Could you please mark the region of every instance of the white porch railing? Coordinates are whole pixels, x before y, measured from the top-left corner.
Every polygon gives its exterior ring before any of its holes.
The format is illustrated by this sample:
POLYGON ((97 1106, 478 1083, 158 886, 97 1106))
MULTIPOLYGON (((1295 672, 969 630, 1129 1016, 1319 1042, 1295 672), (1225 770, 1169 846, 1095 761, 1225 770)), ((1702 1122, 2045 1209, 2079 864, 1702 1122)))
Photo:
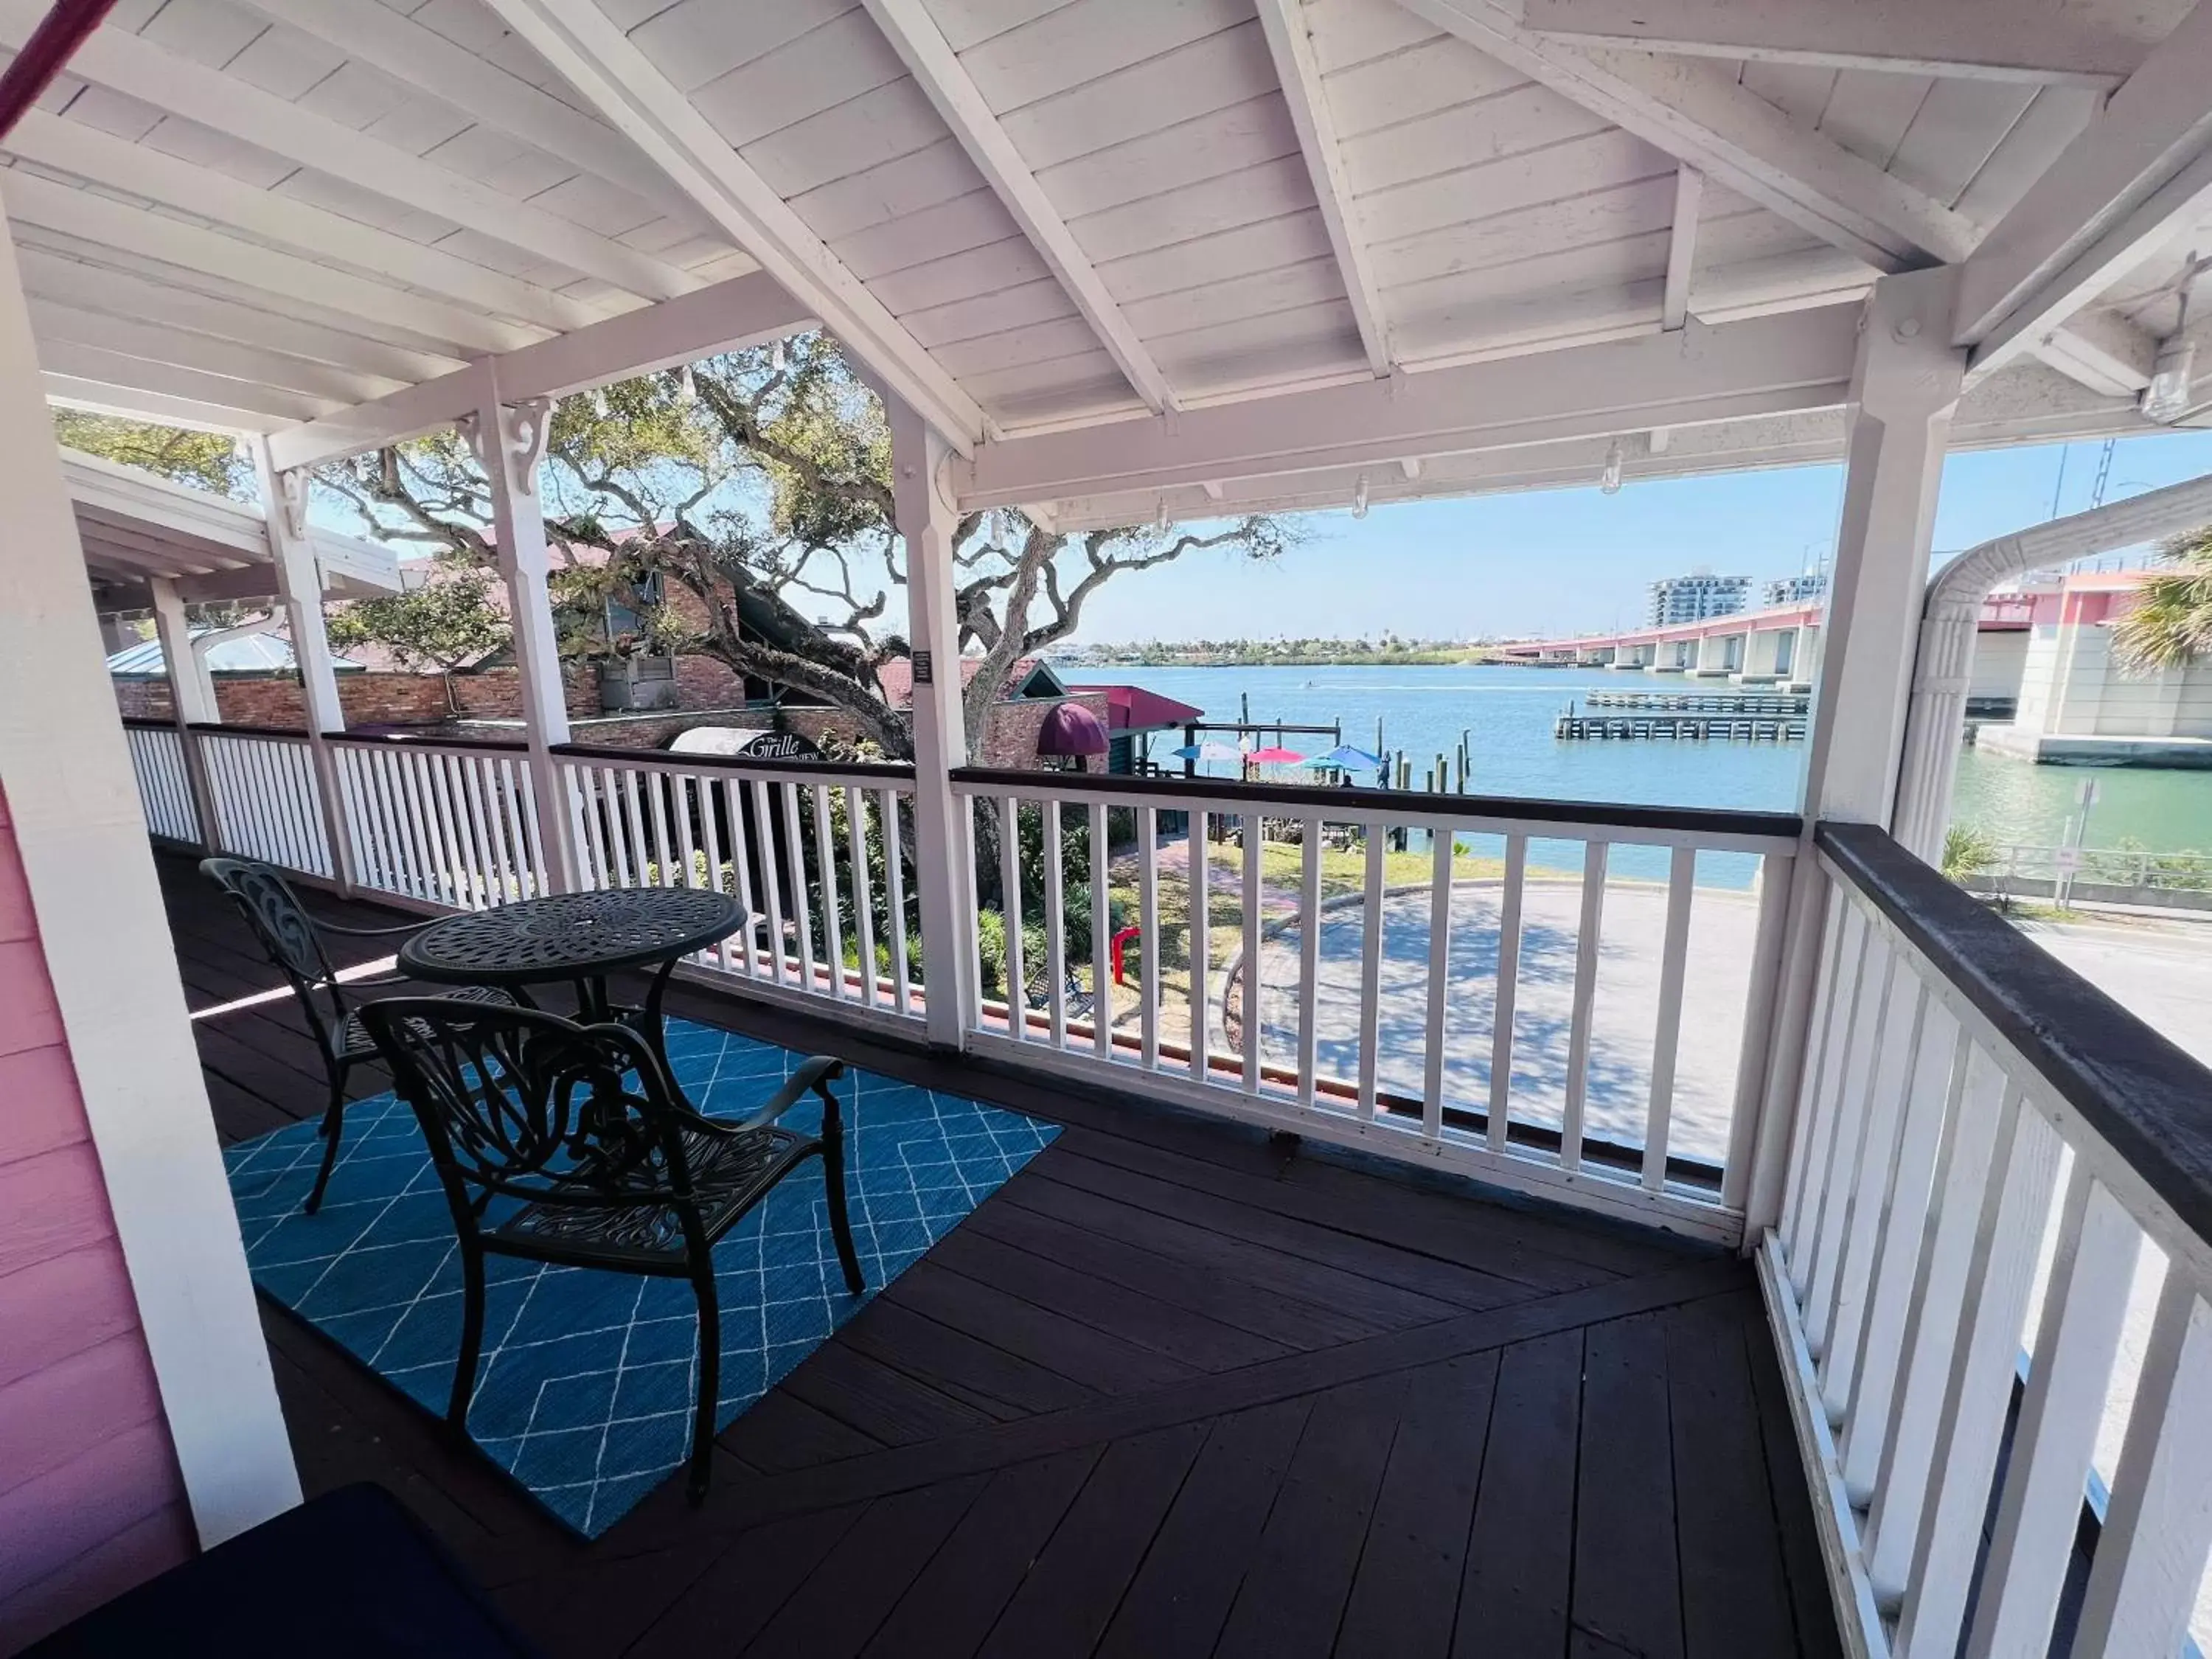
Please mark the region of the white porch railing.
POLYGON ((158 837, 186 844, 198 845, 202 839, 182 736, 173 723, 127 720, 124 722, 126 742, 149 833, 158 837))
POLYGON ((754 992, 918 1029, 923 1014, 921 966, 909 900, 917 891, 911 855, 913 770, 906 767, 728 761, 647 751, 575 747, 557 749, 580 883, 589 888, 644 885, 717 886, 736 896, 754 919, 745 929, 696 959, 696 967, 746 981, 754 992))
POLYGON ((1809 1468, 1845 1638, 1856 1654, 1930 1659, 2045 1653, 2081 1538, 2095 1538, 2072 1655, 2172 1656, 2183 1650, 2212 1537, 2212 1077, 1872 828, 1822 826, 1821 858, 1832 885, 1784 1214, 1758 1261, 1809 1468))
POLYGON ((330 880, 337 873, 327 835, 312 751, 304 732, 234 726, 196 726, 188 729, 203 762, 216 823, 216 841, 222 851, 330 880))
POLYGON ((335 737, 330 740, 358 887, 434 906, 471 910, 551 891, 526 751, 522 745, 335 737))
POLYGON ((1790 817, 1493 801, 1374 792, 966 770, 953 775, 975 833, 999 848, 1002 951, 979 928, 975 1048, 1133 1091, 1725 1241, 1740 1240, 1798 824, 1790 817), (1110 915, 1123 906, 1122 973, 1116 988, 1110 915), (1127 836, 1119 897, 1109 841, 1127 836), (1208 842, 1225 824, 1235 844, 1208 842))

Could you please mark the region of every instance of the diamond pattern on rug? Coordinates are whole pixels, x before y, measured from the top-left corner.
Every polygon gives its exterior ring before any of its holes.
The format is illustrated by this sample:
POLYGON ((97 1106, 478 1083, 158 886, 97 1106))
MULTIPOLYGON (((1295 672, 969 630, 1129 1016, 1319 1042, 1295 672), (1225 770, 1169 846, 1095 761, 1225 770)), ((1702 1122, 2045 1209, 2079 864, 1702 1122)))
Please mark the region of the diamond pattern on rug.
MULTIPOLYGON (((715 1259, 723 1340, 717 1431, 726 1427, 1052 1139, 1058 1129, 1012 1112, 851 1068, 835 1086, 847 1124, 847 1181, 851 1226, 869 1289, 861 1298, 847 1294, 830 1236, 818 1163, 800 1166, 718 1245, 715 1259)), ((559 1518, 587 1537, 604 1532, 686 1459, 696 1358, 696 1302, 688 1282, 489 1257, 484 1353, 468 1422, 472 1439, 559 1518)), ((322 1147, 311 1120, 229 1148, 225 1156, 254 1281, 430 1412, 443 1416, 459 1339, 460 1263, 447 1206, 410 1110, 389 1093, 349 1104, 341 1157, 319 1214, 301 1212, 322 1147)), ((684 1021, 669 1021, 667 1038, 672 1072, 693 1103, 709 1115, 741 1118, 773 1091, 802 1056, 774 1045, 684 1021)), ((820 1103, 809 1096, 782 1120, 804 1133, 819 1131, 820 1103)))

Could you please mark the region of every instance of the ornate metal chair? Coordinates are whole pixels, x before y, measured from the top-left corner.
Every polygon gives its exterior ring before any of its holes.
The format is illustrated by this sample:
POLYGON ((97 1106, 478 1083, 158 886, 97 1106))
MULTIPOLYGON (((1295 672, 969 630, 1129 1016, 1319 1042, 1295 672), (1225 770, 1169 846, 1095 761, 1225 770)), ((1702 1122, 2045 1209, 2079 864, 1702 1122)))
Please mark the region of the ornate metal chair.
POLYGON ((464 1325, 447 1419, 463 1433, 482 1346, 485 1256, 491 1255, 690 1280, 697 1303, 699 1366, 687 1492, 696 1504, 708 1492, 719 1382, 720 1322, 712 1247, 804 1160, 821 1158, 830 1229, 848 1291, 858 1296, 866 1286, 848 1227, 843 1173, 843 1124, 830 1083, 842 1074, 842 1062, 823 1055, 805 1060, 772 1097, 739 1122, 707 1118, 685 1103, 655 1045, 623 1024, 582 1024, 535 1010, 407 997, 369 1004, 360 1015, 419 1121, 455 1223, 464 1275, 464 1325), (820 1134, 801 1134, 778 1121, 810 1090, 823 1103, 820 1134))
MULTIPOLYGON (((337 1157, 341 1139, 346 1084, 353 1066, 372 1059, 376 1052, 349 994, 408 983, 401 975, 359 978, 342 987, 321 940, 324 933, 367 938, 386 937, 416 932, 432 919, 374 929, 346 927, 310 916, 279 871, 256 862, 218 857, 204 860, 198 867, 234 902, 270 959, 283 974, 293 989, 327 1071, 330 1094, 320 1131, 325 1145, 318 1176, 303 1207, 310 1215, 319 1209, 337 1157)), ((484 988, 458 991, 457 998, 506 1005, 513 1000, 501 990, 484 988)))

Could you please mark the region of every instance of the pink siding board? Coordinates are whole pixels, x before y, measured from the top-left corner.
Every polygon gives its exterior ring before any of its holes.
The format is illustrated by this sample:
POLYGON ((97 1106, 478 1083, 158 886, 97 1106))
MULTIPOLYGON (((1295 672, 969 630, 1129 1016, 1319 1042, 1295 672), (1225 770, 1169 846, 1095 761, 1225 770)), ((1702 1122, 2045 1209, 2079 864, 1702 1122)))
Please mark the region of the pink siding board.
MULTIPOLYGON (((40 939, 3 793, 0 795, 0 1654, 5 1654, 184 1557, 192 1547, 182 1485, 40 939)), ((140 971, 168 971, 166 962, 140 971)))
POLYGON ((0 1388, 100 1343, 138 1328, 137 1315, 117 1244, 109 1238, 25 1268, 0 1281, 0 1309, 8 1310, 7 1340, 0 1347, 0 1388))
POLYGON ((112 1597, 180 1562, 193 1552, 193 1539, 187 1506, 178 1499, 129 1526, 58 1571, 0 1600, 0 1654, 37 1640, 112 1597))

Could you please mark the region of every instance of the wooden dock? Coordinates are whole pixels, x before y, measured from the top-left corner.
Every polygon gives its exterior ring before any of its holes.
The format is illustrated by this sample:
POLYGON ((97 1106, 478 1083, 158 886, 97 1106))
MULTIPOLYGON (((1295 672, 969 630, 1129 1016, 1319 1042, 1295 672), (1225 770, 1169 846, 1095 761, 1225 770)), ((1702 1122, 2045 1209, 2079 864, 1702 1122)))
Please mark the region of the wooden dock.
POLYGON ((1571 712, 1561 714, 1555 721, 1554 738, 1570 740, 1614 740, 1665 739, 1689 741, 1796 742, 1804 739, 1807 723, 1803 716, 1766 716, 1674 714, 1585 714, 1571 712))
POLYGON ((1641 713, 1711 714, 1758 718, 1784 718, 1805 715, 1809 710, 1810 695, 1806 693, 1593 691, 1582 699, 1589 707, 1641 713))

